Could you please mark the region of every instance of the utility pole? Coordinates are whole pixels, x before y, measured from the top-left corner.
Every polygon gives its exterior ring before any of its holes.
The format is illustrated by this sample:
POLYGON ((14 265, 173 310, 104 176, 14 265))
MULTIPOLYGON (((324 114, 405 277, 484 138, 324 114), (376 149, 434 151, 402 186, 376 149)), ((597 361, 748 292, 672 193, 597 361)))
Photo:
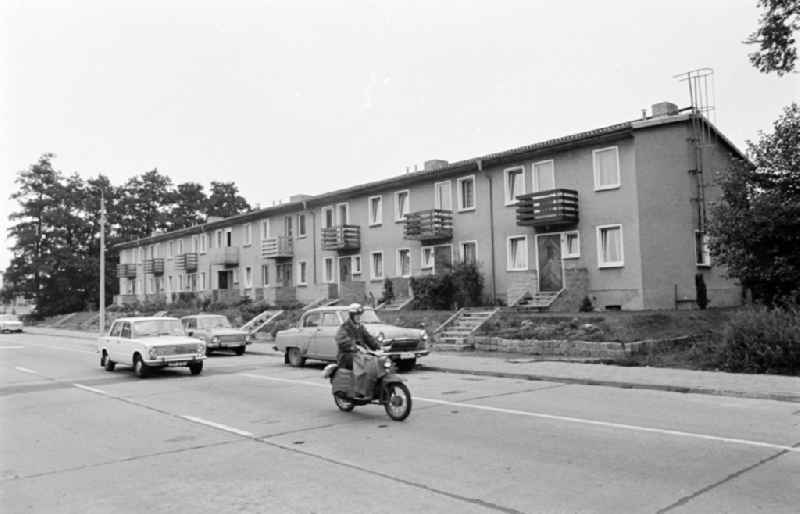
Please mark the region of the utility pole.
POLYGON ((100 217, 100 282, 99 301, 100 319, 99 326, 100 336, 104 335, 105 329, 105 239, 104 235, 105 233, 106 213, 103 193, 101 190, 100 217))

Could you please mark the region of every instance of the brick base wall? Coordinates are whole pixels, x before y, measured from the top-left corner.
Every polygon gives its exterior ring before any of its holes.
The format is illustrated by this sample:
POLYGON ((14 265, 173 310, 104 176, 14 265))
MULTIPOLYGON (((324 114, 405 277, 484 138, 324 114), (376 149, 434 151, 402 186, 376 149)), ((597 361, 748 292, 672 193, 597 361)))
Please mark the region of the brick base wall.
POLYGON ((578 312, 584 298, 589 295, 589 277, 587 268, 565 267, 564 272, 564 290, 551 306, 549 310, 555 312, 578 312))
POLYGON ((505 301, 507 305, 511 302, 513 302, 526 292, 533 294, 538 290, 538 277, 536 269, 531 271, 509 273, 509 284, 504 298, 502 298, 502 292, 498 291, 498 295, 505 301))

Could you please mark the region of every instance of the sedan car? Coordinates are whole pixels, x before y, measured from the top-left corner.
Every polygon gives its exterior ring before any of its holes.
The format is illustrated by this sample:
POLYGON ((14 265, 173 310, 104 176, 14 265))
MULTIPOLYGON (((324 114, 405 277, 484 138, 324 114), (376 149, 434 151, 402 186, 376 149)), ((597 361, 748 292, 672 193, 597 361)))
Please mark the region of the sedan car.
POLYGON ((136 375, 143 379, 153 368, 170 367, 188 367, 193 376, 202 372, 205 355, 205 344, 201 341, 187 336, 184 332, 181 322, 178 318, 164 317, 130 317, 115 320, 106 336, 99 338, 97 351, 100 355, 100 364, 108 371, 114 371, 116 364, 131 365, 136 375))
POLYGON ((180 318, 187 336, 199 338, 205 342, 207 354, 213 350, 222 349, 232 349, 238 356, 245 353, 247 345, 251 343, 248 331, 233 328, 227 317, 222 315, 199 314, 180 318))
MULTIPOLYGON (((297 327, 277 332, 275 339, 275 350, 285 353, 285 362, 293 366, 303 366, 307 358, 311 359, 334 362, 337 356, 337 347, 335 336, 340 326, 348 317, 347 306, 330 306, 309 310, 300 318, 297 327)), ((383 323, 373 309, 365 309, 360 321, 381 346, 381 352, 396 362, 399 370, 404 371, 411 370, 416 365, 417 359, 428 354, 427 341, 427 333, 423 330, 398 327, 383 323)))
POLYGON ((19 320, 17 316, 12 314, 0 314, 0 333, 13 332, 22 332, 23 328, 23 323, 19 320))

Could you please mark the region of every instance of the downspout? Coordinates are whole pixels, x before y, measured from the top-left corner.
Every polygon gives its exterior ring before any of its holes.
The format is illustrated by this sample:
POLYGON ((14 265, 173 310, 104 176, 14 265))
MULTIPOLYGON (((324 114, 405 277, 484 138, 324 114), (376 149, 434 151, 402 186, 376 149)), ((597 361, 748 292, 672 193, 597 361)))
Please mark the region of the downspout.
MULTIPOLYGON (((314 211, 310 209, 309 213, 311 217, 312 221, 312 237, 313 259, 313 263, 312 267, 313 273, 313 284, 317 286, 317 245, 316 222, 316 217, 314 211)), ((308 206, 307 201, 303 201, 302 206, 304 211, 308 211, 308 206)))
MULTIPOLYGON (((491 176, 488 173, 486 176, 489 188, 489 217, 490 239, 491 286, 491 293, 493 302, 497 301, 495 259, 495 235, 493 213, 493 184, 491 176)), ((476 161, 478 172, 483 172, 483 163, 481 158, 476 161)))

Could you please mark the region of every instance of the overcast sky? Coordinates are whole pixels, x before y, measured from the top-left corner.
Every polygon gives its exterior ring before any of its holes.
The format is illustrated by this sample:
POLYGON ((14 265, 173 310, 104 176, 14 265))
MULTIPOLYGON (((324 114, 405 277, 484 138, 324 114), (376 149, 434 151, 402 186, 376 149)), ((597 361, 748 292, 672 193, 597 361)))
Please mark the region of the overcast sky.
MULTIPOLYGON (((316 193, 395 175, 429 158, 459 160, 640 117, 641 109, 662 100, 688 105, 687 87, 672 76, 701 66, 715 69, 717 125, 740 148, 770 126, 783 107, 800 96, 797 75, 782 78, 760 74, 749 63, 743 41, 757 26, 756 0, 672 0, 652 6, 646 1, 533 2, 353 1, 342 2, 260 1, 37 1, 3 0, 0 9, 0 194, 0 230, 6 234, 15 174, 48 151, 57 154, 54 166, 66 173, 77 171, 86 177, 105 172, 115 184, 156 167, 177 182, 234 180, 248 201, 265 206, 296 193, 316 193)), ((0 247, 0 269, 8 265, 10 240, 0 247)))

